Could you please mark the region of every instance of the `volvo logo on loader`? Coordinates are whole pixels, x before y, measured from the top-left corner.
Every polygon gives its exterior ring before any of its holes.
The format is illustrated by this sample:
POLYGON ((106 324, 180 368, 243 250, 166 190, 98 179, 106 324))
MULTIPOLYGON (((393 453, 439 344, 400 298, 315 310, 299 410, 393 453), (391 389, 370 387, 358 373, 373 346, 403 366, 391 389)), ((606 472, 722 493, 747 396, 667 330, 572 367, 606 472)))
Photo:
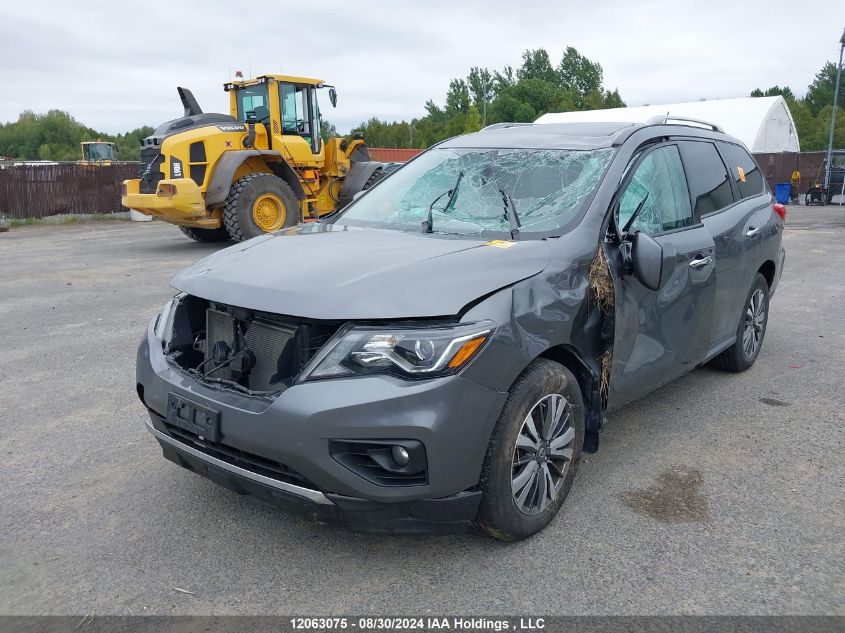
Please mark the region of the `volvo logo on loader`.
POLYGON ((317 219, 346 205, 358 193, 368 188, 385 176, 385 164, 371 161, 362 137, 321 139, 321 118, 317 100, 322 88, 328 89, 331 105, 336 103, 334 88, 317 79, 280 75, 265 75, 254 79, 234 81, 224 86, 230 97, 230 114, 203 113, 190 90, 179 88, 178 92, 184 108, 184 116, 161 124, 150 138, 142 140, 144 169, 139 180, 125 181, 122 205, 178 225, 184 233, 196 241, 240 241, 297 224, 304 218, 317 219), (167 179, 181 179, 178 197, 158 197, 156 192, 171 184, 167 179), (248 131, 247 144, 234 142, 230 134, 248 131), (165 172, 164 165, 170 165, 170 173, 165 172), (184 181, 190 178, 196 186, 184 181))

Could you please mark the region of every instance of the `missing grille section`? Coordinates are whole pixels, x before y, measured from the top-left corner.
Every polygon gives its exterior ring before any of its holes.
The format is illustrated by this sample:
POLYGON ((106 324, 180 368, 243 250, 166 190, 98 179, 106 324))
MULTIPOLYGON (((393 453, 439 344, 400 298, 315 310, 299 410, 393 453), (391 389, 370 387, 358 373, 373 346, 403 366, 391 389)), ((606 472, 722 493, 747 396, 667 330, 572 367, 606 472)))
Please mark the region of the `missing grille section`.
POLYGON ((209 308, 207 312, 205 362, 206 376, 211 372, 219 379, 238 381, 242 376, 245 380, 244 386, 254 391, 271 391, 278 390, 289 373, 286 361, 286 352, 296 334, 296 327, 272 322, 256 318, 241 322, 231 313, 216 309, 209 308), (251 367, 245 372, 238 371, 236 363, 231 362, 237 353, 245 351, 251 354, 251 367), (214 359, 215 346, 222 342, 230 351, 227 359, 214 359))
POLYGON ((299 321, 211 302, 194 297, 185 297, 177 307, 172 338, 167 350, 169 359, 201 380, 231 387, 251 395, 263 395, 276 393, 290 386, 298 373, 336 331, 340 325, 299 321))

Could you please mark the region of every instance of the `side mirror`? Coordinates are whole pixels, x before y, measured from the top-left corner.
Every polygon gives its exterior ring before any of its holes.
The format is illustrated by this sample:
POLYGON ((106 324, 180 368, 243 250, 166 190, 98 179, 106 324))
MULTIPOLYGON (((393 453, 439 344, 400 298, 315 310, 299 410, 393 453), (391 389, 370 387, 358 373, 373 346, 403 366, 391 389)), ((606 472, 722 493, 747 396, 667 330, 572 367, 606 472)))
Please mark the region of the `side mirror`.
POLYGON ((646 288, 655 291, 659 289, 662 275, 663 255, 662 246, 650 236, 645 233, 639 231, 633 235, 632 252, 633 274, 646 288))
POLYGON ((337 94, 335 88, 331 87, 333 88, 329 88, 329 99, 333 107, 336 107, 337 99, 337 94))

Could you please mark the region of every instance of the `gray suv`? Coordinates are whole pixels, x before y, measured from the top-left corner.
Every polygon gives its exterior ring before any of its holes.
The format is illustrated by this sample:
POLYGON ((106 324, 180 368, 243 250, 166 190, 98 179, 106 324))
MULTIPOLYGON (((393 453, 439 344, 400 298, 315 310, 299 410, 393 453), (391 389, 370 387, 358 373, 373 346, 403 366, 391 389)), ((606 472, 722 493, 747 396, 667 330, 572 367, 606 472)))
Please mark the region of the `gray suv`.
POLYGON ((596 452, 605 414, 707 362, 733 372, 752 366, 764 340, 769 307, 785 259, 781 243, 786 210, 774 203, 757 164, 742 145, 715 126, 691 120, 655 120, 645 124, 501 124, 442 142, 405 165, 330 218, 259 237, 213 254, 177 274, 171 283, 179 292, 150 324, 137 354, 137 392, 150 414, 149 428, 169 460, 242 494, 251 494, 276 505, 368 531, 448 531, 474 524, 500 540, 518 540, 539 531, 554 517, 569 492, 582 452, 596 452))

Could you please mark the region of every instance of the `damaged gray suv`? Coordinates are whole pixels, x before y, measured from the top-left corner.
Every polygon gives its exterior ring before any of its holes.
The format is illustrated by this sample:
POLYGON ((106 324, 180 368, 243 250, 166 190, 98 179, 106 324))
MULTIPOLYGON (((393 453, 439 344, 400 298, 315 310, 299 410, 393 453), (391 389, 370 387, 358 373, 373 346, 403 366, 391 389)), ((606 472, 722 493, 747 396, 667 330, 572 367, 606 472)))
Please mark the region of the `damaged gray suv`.
POLYGON ((518 540, 537 532, 554 518, 570 490, 582 452, 597 450, 604 414, 708 362, 730 371, 747 370, 758 356, 765 334, 771 297, 782 273, 784 208, 774 203, 760 170, 744 146, 714 126, 690 120, 654 120, 644 124, 501 124, 438 144, 393 173, 333 217, 256 238, 211 255, 177 274, 171 284, 180 292, 151 323, 137 353, 137 392, 150 414, 148 426, 168 459, 241 494, 252 494, 278 506, 368 531, 449 531, 473 523, 500 540, 518 540))

